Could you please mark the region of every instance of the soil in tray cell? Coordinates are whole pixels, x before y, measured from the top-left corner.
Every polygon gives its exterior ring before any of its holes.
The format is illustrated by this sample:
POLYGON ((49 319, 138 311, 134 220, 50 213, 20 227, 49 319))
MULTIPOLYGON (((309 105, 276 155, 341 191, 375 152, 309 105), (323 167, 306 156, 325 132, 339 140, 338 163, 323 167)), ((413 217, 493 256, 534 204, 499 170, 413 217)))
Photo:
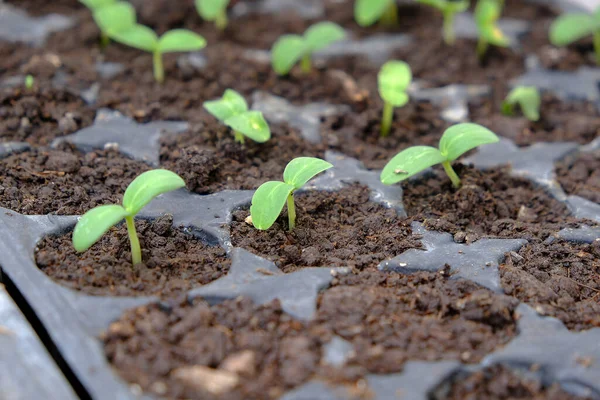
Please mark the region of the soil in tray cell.
POLYGON ((566 159, 564 162, 558 164, 556 171, 558 181, 567 194, 580 196, 596 203, 600 203, 600 151, 596 151, 589 153, 581 153, 573 160, 566 159))
POLYGON ((399 373, 407 360, 432 360, 448 359, 474 363, 510 340, 516 333, 514 310, 518 303, 514 298, 493 293, 467 281, 447 279, 444 274, 419 272, 411 275, 364 272, 357 275, 341 276, 335 279, 332 287, 319 295, 316 316, 309 322, 298 321, 283 312, 277 300, 259 307, 246 298, 230 300, 211 307, 200 299, 166 310, 154 304, 127 312, 103 334, 105 350, 109 360, 125 380, 138 384, 147 392, 177 399, 276 399, 285 392, 314 378, 337 383, 353 383, 370 373, 399 373), (349 342, 354 348, 343 366, 336 367, 327 365, 324 359, 324 346, 336 335, 349 342), (218 379, 219 385, 212 384, 218 379))
POLYGON ((316 266, 339 267, 350 267, 359 271, 374 266, 385 259, 391 258, 411 248, 421 247, 418 237, 413 236, 409 225, 403 222, 397 215, 395 210, 387 208, 379 204, 369 201, 370 192, 368 188, 354 185, 335 192, 321 191, 313 191, 295 194, 295 200, 297 216, 296 226, 293 231, 288 231, 287 213, 285 210, 272 227, 266 231, 257 230, 245 221, 250 212, 246 209, 234 212, 231 227, 232 242, 234 246, 241 247, 271 260, 286 273, 304 267, 316 266))
POLYGON ((104 235, 97 243, 84 253, 77 253, 73 247, 71 233, 46 237, 38 245, 36 255, 37 266, 55 281, 70 288, 94 295, 124 296, 153 295, 172 298, 183 294, 194 287, 209 283, 225 274, 229 269, 230 261, 221 247, 207 245, 197 238, 172 226, 172 217, 168 215, 151 221, 137 219, 136 227, 140 241, 143 263, 132 267, 130 245, 125 224, 121 224, 104 235))

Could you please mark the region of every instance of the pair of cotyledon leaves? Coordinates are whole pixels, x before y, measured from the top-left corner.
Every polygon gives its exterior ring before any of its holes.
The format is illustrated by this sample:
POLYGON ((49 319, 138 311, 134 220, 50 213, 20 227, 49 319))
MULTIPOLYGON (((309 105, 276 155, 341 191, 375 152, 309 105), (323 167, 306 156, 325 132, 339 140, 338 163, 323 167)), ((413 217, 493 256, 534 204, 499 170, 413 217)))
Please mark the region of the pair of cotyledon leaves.
POLYGON ((483 38, 486 42, 499 47, 506 47, 510 45, 510 41, 498 27, 497 22, 501 16, 502 10, 502 6, 498 0, 479 0, 475 8, 474 17, 481 38, 483 38))
POLYGON ((549 37, 552 44, 558 46, 565 46, 585 37, 589 36, 600 31, 600 6, 592 14, 581 13, 570 13, 562 15, 555 20, 551 26, 550 29, 549 37))
POLYGON ((524 116, 531 121, 538 121, 540 117, 541 96, 537 88, 530 86, 526 87, 522 86, 513 89, 508 95, 502 105, 502 113, 506 115, 513 115, 515 106, 519 105, 524 116))
POLYGON ((407 91, 412 79, 411 69, 407 63, 400 61, 387 61, 382 67, 378 74, 378 88, 381 98, 387 103, 395 107, 402 107, 410 100, 407 91))
POLYGON ((195 0, 195 5, 198 12, 203 19, 207 21, 213 21, 219 17, 219 15, 223 14, 226 10, 229 4, 230 0, 195 0))

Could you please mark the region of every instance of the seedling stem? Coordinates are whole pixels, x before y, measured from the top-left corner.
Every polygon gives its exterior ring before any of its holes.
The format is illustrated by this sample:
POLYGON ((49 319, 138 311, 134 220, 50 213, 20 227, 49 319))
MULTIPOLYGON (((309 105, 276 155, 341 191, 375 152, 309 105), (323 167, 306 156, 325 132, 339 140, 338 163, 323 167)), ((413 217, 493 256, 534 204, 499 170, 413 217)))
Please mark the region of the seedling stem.
POLYGON ((454 188, 459 188, 461 184, 461 180, 460 179, 452 167, 450 161, 443 161, 442 165, 444 169, 451 181, 454 188))
POLYGON ((234 140, 239 143, 242 144, 244 144, 245 140, 244 135, 241 133, 237 131, 234 131, 234 140))
POLYGON ((381 24, 387 26, 394 26, 398 24, 398 13, 397 6, 395 0, 389 3, 389 5, 384 13, 381 18, 381 24))
POLYGON ((162 56, 161 52, 158 49, 153 52, 153 61, 154 75, 155 79, 158 83, 162 83, 164 80, 164 70, 162 56))
POLYGON ((449 45, 455 44, 454 21, 455 13, 448 10, 443 12, 443 38, 445 42, 449 45))
POLYGON ((480 61, 483 60, 488 48, 488 42, 484 38, 480 37, 477 44, 477 55, 480 61))
POLYGON ((228 22, 228 18, 226 12, 223 12, 218 14, 216 19, 215 20, 215 24, 217 28, 218 29, 222 31, 227 27, 228 22))
POLYGON ((594 32, 593 39, 593 40, 595 55, 597 64, 600 65, 600 31, 594 32))
POLYGON ((102 32, 101 31, 100 38, 100 45, 102 49, 106 48, 110 43, 110 39, 106 33, 102 32))
POLYGON ((311 55, 308 53, 304 55, 301 60, 301 69, 303 73, 308 74, 311 72, 312 68, 311 59, 311 55))
POLYGON ((388 136, 390 132, 392 124, 394 107, 388 102, 384 102, 382 121, 381 128, 381 136, 384 137, 388 136))
POLYGON ((142 262, 141 249, 135 226, 134 218, 133 216, 125 217, 127 228, 131 246, 132 261, 133 265, 139 264, 142 262))
POLYGON ((296 214, 293 193, 290 193, 287 198, 288 219, 289 225, 289 229, 290 231, 294 229, 295 228, 296 214))

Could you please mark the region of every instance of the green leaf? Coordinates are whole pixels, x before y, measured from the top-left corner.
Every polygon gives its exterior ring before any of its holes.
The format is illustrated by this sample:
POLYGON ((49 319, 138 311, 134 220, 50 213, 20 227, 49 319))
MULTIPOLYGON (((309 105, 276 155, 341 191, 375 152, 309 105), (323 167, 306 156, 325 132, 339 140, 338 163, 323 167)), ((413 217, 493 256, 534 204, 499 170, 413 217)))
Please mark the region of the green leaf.
POLYGON ((232 116, 224 121, 225 124, 235 131, 236 131, 259 143, 267 142, 271 136, 270 128, 262 113, 258 111, 249 111, 244 113, 232 116))
POLYGON ((225 12, 229 4, 230 0, 195 0, 196 9, 202 18, 207 21, 213 21, 221 14, 225 12))
POLYGON ((93 13, 93 17, 96 23, 99 27, 101 31, 106 33, 107 35, 112 32, 117 32, 129 29, 136 25, 136 15, 135 10, 131 4, 127 2, 119 2, 99 9, 93 13))
POLYGON ((275 72, 279 75, 286 75, 301 58, 307 50, 305 41, 301 36, 295 35, 282 35, 275 43, 271 51, 272 65, 275 72))
POLYGON ((116 2, 118 0, 80 0, 80 2, 93 11, 112 4, 116 2))
POLYGON ((594 18, 590 15, 582 13, 572 13, 568 14, 565 14, 557 18, 550 27, 549 36, 550 42, 556 46, 565 46, 585 37, 592 35, 597 28, 597 24, 594 22, 594 18))
POLYGON ((253 196, 250 211, 254 227, 261 230, 265 230, 271 227, 280 214, 287 199, 294 189, 294 186, 278 181, 270 181, 261 185, 255 192, 253 196))
POLYGON ((355 0, 354 13, 355 19, 358 24, 363 27, 371 25, 378 21, 382 17, 386 10, 390 5, 392 0, 355 0))
POLYGON ((201 36, 191 31, 184 29, 174 29, 165 33, 158 41, 158 48, 160 53, 196 51, 206 47, 206 40, 201 36))
POLYGON ((475 21, 477 25, 480 30, 485 27, 492 25, 494 25, 501 15, 502 7, 497 0, 479 0, 475 8, 474 15, 475 21))
POLYGON ((308 181, 318 174, 334 166, 330 163, 319 158, 307 157, 299 157, 290 161, 285 168, 283 176, 284 182, 292 186, 296 189, 298 189, 305 185, 308 181))
POLYGON ((497 25, 490 25, 480 29, 480 35, 489 43, 496 46, 503 47, 508 47, 510 44, 510 39, 504 35, 504 34, 497 25))
POLYGON ((82 252, 88 249, 102 237, 110 228, 129 215, 126 209, 119 205, 104 205, 92 209, 87 212, 80 218, 75 227, 72 236, 73 245, 77 252, 82 252))
POLYGON ((440 141, 439 147, 441 154, 451 162, 455 160, 466 152, 481 145, 498 142, 499 138, 490 130, 480 125, 472 123, 460 123, 452 126, 445 131, 440 141))
POLYGON ((129 215, 135 215, 154 198, 160 194, 175 190, 180 188, 185 187, 185 183, 181 177, 171 171, 162 169, 158 169, 145 172, 141 174, 133 180, 126 190, 122 202, 124 208, 128 211, 129 215))
POLYGON ((445 8, 446 12, 458 13, 466 11, 469 8, 470 2, 469 0, 458 0, 454 1, 450 0, 446 0, 445 3, 446 3, 445 8))
POLYGON ((384 64, 379 72, 378 77, 379 91, 380 95, 385 102, 389 103, 395 107, 400 107, 408 103, 409 97, 406 92, 411 82, 412 74, 409 66, 407 63, 400 61, 389 61, 384 64))
POLYGON ((121 31, 113 31, 107 32, 110 38, 120 43, 142 50, 150 52, 154 52, 158 44, 158 38, 152 29, 140 24, 136 24, 128 29, 121 31))
POLYGON ((442 155, 438 149, 428 146, 415 146, 406 149, 400 152, 389 161, 381 172, 380 179, 383 184, 390 185, 394 184, 409 178, 414 175, 432 166, 446 161, 446 158, 442 155))
POLYGON ((332 43, 341 40, 345 38, 346 34, 343 28, 336 24, 331 22, 321 22, 313 25, 306 30, 304 34, 305 44, 309 52, 313 52, 319 50, 328 46, 332 43))
POLYGON ((515 104, 519 104, 520 107, 525 117, 532 121, 536 121, 540 119, 539 111, 541 103, 541 97, 539 92, 536 87, 530 87, 516 87, 509 93, 502 106, 503 112, 508 111, 505 115, 511 115, 515 104))
POLYGON ((423 4, 428 5, 437 9, 441 11, 443 11, 447 5, 448 1, 444 0, 417 0, 417 2, 423 4))
POLYGON ((224 121, 232 116, 246 112, 248 110, 248 106, 243 96, 231 89, 226 89, 221 99, 204 102, 203 107, 211 114, 221 121, 224 121))

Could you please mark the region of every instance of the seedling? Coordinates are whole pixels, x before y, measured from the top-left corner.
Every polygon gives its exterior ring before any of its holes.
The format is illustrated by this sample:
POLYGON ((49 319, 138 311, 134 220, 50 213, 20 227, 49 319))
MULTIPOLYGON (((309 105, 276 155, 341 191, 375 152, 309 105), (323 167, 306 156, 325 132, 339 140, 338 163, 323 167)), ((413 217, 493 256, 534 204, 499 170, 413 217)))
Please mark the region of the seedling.
POLYGON ((197 10, 199 14, 202 18, 207 21, 214 21, 216 27, 220 30, 224 30, 228 23, 227 12, 227 8, 229 4, 230 0, 195 0, 195 5, 197 10))
POLYGON ((480 60, 483 59, 488 49, 489 45, 493 45, 501 47, 507 47, 510 45, 510 41, 499 28, 497 24, 502 12, 502 2, 495 0, 479 0, 475 9, 475 19, 479 34, 479 38, 477 46, 477 54, 480 60))
POLYGON ((136 24, 136 16, 134 7, 129 2, 114 0, 80 0, 85 6, 89 8, 92 13, 93 17, 101 32, 101 43, 103 47, 107 46, 109 42, 109 35, 111 31, 115 32, 125 30, 130 28, 136 24))
POLYGON ((330 22, 321 22, 313 25, 306 30, 303 36, 290 34, 281 36, 274 44, 272 50, 272 66, 276 73, 280 75, 286 75, 299 60, 303 73, 310 73, 312 65, 311 60, 312 53, 328 46, 332 43, 340 40, 345 37, 345 31, 337 24, 330 22))
POLYGON ((34 77, 30 74, 26 76, 24 80, 25 87, 27 90, 31 90, 33 88, 34 82, 34 77))
POLYGON ((164 80, 164 70, 162 56, 164 53, 175 52, 183 52, 200 50, 206 46, 206 42, 203 37, 191 31, 183 29, 176 29, 168 31, 159 38, 153 30, 143 25, 135 24, 131 28, 120 31, 110 31, 109 36, 114 40, 118 42, 153 54, 153 67, 155 80, 161 84, 164 80))
POLYGON ((511 90, 502 104, 502 113, 505 115, 512 116, 515 112, 515 106, 519 105, 524 116, 531 121, 538 121, 540 117, 540 113, 539 113, 541 102, 541 97, 537 87, 528 86, 530 87, 520 86, 522 87, 517 87, 511 90))
POLYGON ((389 133, 391 128, 393 117, 394 107, 402 107, 409 101, 409 97, 407 90, 412 78, 411 69, 407 63, 400 61, 388 61, 382 67, 378 75, 378 83, 380 96, 384 101, 383 113, 381 127, 381 136, 386 137, 389 133))
POLYGON ((559 16, 553 23, 550 28, 549 38, 551 43, 556 46, 566 46, 588 36, 593 36, 593 42, 596 58, 596 63, 600 65, 600 6, 592 14, 582 13, 569 13, 559 16))
POLYGON ((392 158, 382 170, 380 178, 382 183, 390 185, 403 181, 420 172, 430 167, 441 163, 455 188, 460 187, 461 181, 450 164, 467 151, 484 144, 499 142, 498 137, 485 127, 471 123, 462 123, 450 127, 444 133, 439 143, 439 149, 428 146, 416 146, 405 149, 392 158))
POLYGON ((284 171, 283 177, 284 181, 270 181, 263 184, 258 188, 253 196, 250 210, 252 222, 255 228, 262 230, 266 230, 270 228, 280 214, 287 201, 289 228, 290 231, 295 227, 296 213, 293 195, 294 191, 304 186, 307 182, 318 174, 334 166, 333 165, 321 159, 309 157, 298 157, 289 162, 284 171))
POLYGON ((204 102, 203 106, 207 111, 233 130, 235 140, 243 145, 245 136, 259 143, 263 143, 270 139, 271 135, 269 126, 261 112, 257 111, 249 111, 248 106, 245 100, 240 94, 233 90, 227 89, 221 99, 204 102))
POLYGON ((144 172, 133 180, 126 190, 123 198, 122 205, 102 205, 88 211, 78 221, 74 229, 72 238, 74 248, 79 252, 84 252, 100 239, 110 228, 125 219, 131 246, 132 261, 134 265, 142 262, 141 251, 134 220, 135 215, 153 199, 160 194, 175 190, 185 186, 185 182, 176 174, 167 170, 160 169, 144 172))
POLYGON ((354 8, 354 14, 356 22, 361 26, 364 27, 372 25, 379 20, 384 25, 391 26, 396 25, 398 20, 398 12, 396 2, 396 0, 356 0, 354 8))
POLYGON ((455 43, 454 20, 456 14, 467 10, 471 1, 467 0, 416 0, 419 2, 433 7, 439 10, 443 15, 443 38, 446 44, 451 45, 455 43))

